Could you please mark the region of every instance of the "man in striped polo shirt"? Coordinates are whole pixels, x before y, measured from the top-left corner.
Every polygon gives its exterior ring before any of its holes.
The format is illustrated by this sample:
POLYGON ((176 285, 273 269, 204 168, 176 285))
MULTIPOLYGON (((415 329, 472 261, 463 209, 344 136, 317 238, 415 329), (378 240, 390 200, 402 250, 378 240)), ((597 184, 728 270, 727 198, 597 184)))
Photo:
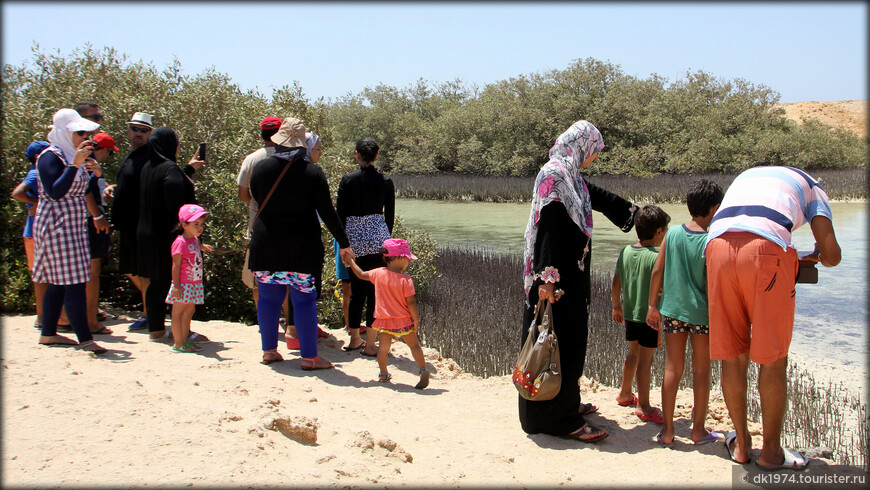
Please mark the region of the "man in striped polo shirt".
POLYGON ((818 182, 803 171, 789 167, 754 167, 738 175, 728 189, 710 227, 705 251, 708 277, 710 351, 712 360, 721 360, 721 382, 723 394, 735 430, 728 434, 725 443, 732 460, 742 464, 750 461, 751 439, 747 424, 747 368, 750 359, 760 365, 758 385, 762 412, 763 446, 755 464, 764 470, 804 469, 809 462, 803 455, 781 448, 780 439, 787 401, 786 388, 787 357, 794 323, 795 287, 799 257, 792 243, 791 232, 806 223, 810 224, 816 243, 813 253, 805 258, 816 261, 829 268, 840 263, 841 251, 834 232, 827 194, 818 182))

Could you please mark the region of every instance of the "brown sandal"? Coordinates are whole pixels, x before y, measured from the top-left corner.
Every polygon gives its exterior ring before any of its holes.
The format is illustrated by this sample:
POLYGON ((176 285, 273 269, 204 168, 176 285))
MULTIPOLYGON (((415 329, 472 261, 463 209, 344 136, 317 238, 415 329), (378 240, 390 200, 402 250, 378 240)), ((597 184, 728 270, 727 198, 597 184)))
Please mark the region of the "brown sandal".
POLYGON ((576 431, 566 435, 562 438, 575 439, 584 442, 590 443, 599 441, 607 437, 608 433, 603 429, 599 429, 590 425, 588 423, 576 431))
POLYGON ((50 337, 41 336, 39 343, 40 345, 55 346, 75 346, 79 344, 75 341, 67 337, 59 335, 49 336, 50 337))
POLYGON ((84 351, 89 352, 95 354, 103 354, 109 351, 102 347, 97 344, 92 340, 79 344, 78 348, 84 351))
POLYGON ((261 364, 268 365, 275 362, 283 362, 283 357, 276 351, 264 351, 263 358, 260 362, 261 364))

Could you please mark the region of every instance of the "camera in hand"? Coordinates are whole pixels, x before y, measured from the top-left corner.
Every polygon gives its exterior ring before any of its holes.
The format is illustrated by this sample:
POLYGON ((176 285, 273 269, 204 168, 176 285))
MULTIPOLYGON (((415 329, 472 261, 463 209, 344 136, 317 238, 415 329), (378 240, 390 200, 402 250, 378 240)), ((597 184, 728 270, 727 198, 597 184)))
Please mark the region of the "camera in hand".
POLYGON ((92 150, 96 150, 99 149, 99 144, 95 141, 91 140, 86 143, 86 146, 92 149, 92 150))
POLYGON ((799 260, 799 267, 796 282, 799 283, 814 284, 818 283, 818 271, 816 267, 816 262, 811 260, 805 260, 802 258, 812 254, 814 252, 799 252, 799 256, 802 260, 799 260))

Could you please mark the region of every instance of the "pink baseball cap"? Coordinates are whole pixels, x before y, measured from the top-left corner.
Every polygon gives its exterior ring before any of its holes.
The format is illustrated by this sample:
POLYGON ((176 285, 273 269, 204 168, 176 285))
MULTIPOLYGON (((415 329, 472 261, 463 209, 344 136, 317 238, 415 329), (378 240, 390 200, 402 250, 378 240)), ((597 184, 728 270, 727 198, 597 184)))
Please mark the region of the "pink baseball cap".
POLYGON ((198 205, 192 204, 186 204, 181 206, 178 213, 179 221, 182 222, 191 222, 195 221, 200 218, 209 214, 205 209, 198 205))
POLYGON ((390 257, 405 257, 411 260, 415 260, 417 258, 410 252, 409 243, 403 239, 396 239, 392 238, 384 241, 383 246, 387 251, 387 253, 383 255, 390 257))

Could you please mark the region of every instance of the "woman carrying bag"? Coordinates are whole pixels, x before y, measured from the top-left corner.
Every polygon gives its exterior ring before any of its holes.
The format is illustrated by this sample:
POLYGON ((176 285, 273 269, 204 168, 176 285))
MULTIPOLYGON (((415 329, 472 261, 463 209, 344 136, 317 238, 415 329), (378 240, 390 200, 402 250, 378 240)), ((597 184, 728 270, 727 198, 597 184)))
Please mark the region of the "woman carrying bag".
POLYGON ((315 279, 323 267, 324 253, 318 214, 339 244, 341 257, 353 257, 347 237, 332 203, 327 180, 321 168, 311 162, 306 155, 305 128, 301 121, 295 118, 285 118, 277 133, 270 138, 276 143, 275 153, 255 166, 250 179, 250 190, 253 198, 262 205, 252 225, 252 233, 249 249, 249 267, 258 282, 259 297, 257 311, 263 354, 262 364, 283 361, 277 350, 281 306, 289 288, 296 331, 300 344, 303 370, 327 369, 333 367, 329 361, 317 355, 317 316, 315 279))
POLYGON ((547 401, 532 401, 519 396, 519 416, 523 430, 528 434, 543 433, 590 442, 599 441, 608 433, 587 423, 584 416, 598 410, 594 405, 581 403, 578 382, 584 368, 588 331, 588 311, 590 299, 590 272, 592 236, 592 210, 599 211, 624 232, 632 230, 635 206, 629 201, 585 181, 579 171, 593 162, 604 145, 600 132, 588 121, 582 120, 575 123, 557 139, 549 153, 550 159, 538 173, 535 183, 529 222, 525 234, 524 269, 524 288, 527 295, 520 342, 525 342, 529 327, 535 319, 535 306, 539 300, 549 301, 553 307, 551 317, 560 352, 561 386, 557 395, 547 401), (560 301, 556 293, 557 288, 565 292, 565 298, 560 301))

